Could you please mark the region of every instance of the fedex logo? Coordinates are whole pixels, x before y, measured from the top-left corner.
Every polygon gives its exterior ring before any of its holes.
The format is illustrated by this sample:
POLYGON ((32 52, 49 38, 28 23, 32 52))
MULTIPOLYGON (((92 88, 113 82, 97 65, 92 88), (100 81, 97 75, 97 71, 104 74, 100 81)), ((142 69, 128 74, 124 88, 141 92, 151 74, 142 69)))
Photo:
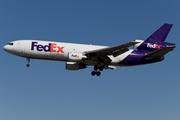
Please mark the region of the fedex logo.
POLYGON ((70 56, 75 57, 79 57, 79 55, 73 55, 73 54, 70 56))
POLYGON ((147 47, 151 48, 155 48, 160 49, 162 47, 157 44, 153 44, 147 43, 147 47))
POLYGON ((47 45, 42 45, 37 43, 39 42, 32 42, 31 49, 32 50, 34 50, 36 47, 37 51, 53 52, 55 52, 60 53, 58 52, 64 53, 63 49, 64 47, 57 46, 57 44, 55 43, 50 43, 47 45))

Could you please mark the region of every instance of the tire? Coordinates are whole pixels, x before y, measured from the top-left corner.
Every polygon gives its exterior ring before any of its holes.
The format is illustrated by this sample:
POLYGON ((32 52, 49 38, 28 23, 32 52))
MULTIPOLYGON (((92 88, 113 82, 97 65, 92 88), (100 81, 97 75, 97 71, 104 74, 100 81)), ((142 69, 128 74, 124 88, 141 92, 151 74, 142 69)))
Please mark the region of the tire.
POLYGON ((31 64, 26 64, 27 67, 31 66, 29 65, 31 64))
POLYGON ((101 72, 104 68, 104 66, 100 66, 99 69, 101 72))
POLYGON ((98 65, 94 66, 94 70, 97 71, 98 70, 98 66, 96 66, 98 65))
POLYGON ((91 74, 93 76, 97 73, 94 71, 92 71, 91 74))
POLYGON ((101 75, 101 72, 97 71, 99 72, 96 72, 96 75, 99 76, 101 75))

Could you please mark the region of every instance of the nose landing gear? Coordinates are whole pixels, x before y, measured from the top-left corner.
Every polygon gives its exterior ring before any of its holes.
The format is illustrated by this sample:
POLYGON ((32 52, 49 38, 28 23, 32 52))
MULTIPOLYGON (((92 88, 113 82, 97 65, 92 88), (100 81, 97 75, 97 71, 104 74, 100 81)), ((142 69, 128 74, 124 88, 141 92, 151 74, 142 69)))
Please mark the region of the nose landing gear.
POLYGON ((30 66, 30 58, 27 58, 27 62, 29 62, 25 65, 28 67, 30 66))

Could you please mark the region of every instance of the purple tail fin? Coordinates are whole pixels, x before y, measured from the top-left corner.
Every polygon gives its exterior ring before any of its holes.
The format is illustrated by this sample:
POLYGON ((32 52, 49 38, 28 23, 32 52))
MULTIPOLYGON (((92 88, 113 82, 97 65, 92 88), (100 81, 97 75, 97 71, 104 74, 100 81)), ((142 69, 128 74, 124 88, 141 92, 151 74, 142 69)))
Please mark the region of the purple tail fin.
POLYGON ((146 42, 155 41, 165 41, 166 38, 170 30, 173 25, 174 24, 170 24, 166 23, 163 25, 149 37, 145 40, 146 42))
POLYGON ((139 50, 146 50, 151 51, 158 50, 164 48, 168 46, 175 46, 175 44, 173 43, 164 42, 169 32, 173 25, 174 24, 168 24, 166 23, 163 25, 157 30, 149 37, 146 40, 135 47, 136 48, 139 50))

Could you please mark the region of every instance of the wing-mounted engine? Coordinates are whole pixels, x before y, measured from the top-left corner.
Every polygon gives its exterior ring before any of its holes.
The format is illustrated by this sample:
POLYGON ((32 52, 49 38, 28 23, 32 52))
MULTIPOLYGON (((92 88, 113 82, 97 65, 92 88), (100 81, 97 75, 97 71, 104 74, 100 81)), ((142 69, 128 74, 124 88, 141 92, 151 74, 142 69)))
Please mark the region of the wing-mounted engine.
POLYGON ((86 65, 84 64, 79 63, 75 62, 66 62, 66 69, 69 70, 74 70, 85 69, 86 67, 86 65))
POLYGON ((80 61, 84 59, 86 59, 88 58, 81 53, 69 53, 68 58, 69 56, 69 61, 80 61))

